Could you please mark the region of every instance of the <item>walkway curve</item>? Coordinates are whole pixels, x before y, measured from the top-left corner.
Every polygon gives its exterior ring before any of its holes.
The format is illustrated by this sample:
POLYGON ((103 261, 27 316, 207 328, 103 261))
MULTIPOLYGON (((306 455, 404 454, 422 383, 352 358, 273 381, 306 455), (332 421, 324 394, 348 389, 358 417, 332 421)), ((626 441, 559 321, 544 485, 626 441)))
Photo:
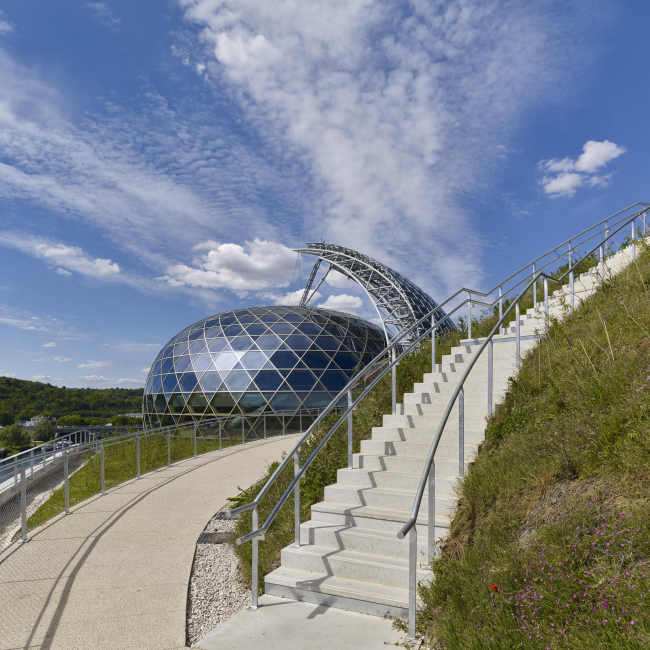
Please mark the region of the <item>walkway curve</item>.
POLYGON ((73 650, 77 648, 159 650, 184 648, 187 592, 196 542, 209 519, 226 503, 226 499, 259 479, 268 464, 292 448, 297 436, 289 435, 184 460, 116 487, 73 508, 69 516, 61 515, 32 531, 30 543, 15 545, 0 557, 0 649, 29 648, 73 650))

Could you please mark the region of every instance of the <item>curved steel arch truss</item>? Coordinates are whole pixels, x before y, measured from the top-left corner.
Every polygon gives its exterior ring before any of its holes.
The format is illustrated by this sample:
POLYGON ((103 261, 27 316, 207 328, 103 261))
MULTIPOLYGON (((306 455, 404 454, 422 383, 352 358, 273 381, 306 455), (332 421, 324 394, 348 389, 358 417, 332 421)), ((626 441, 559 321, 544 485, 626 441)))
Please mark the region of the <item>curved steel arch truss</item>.
MULTIPOLYGON (((392 269, 363 254, 345 247, 327 243, 318 243, 307 243, 307 248, 295 250, 298 252, 318 256, 317 260, 303 294, 301 306, 306 305, 324 280, 327 273, 320 280, 317 286, 312 291, 312 287, 322 261, 329 265, 327 272, 332 268, 358 283, 365 291, 374 304, 382 321, 388 341, 418 321, 437 306, 436 302, 411 281, 392 269)), ((418 332, 413 331, 405 340, 405 344, 429 328, 418 328, 418 332)), ((453 325, 447 321, 440 327, 441 331, 452 329, 453 325)), ((441 309, 436 316, 437 322, 446 315, 441 309)))

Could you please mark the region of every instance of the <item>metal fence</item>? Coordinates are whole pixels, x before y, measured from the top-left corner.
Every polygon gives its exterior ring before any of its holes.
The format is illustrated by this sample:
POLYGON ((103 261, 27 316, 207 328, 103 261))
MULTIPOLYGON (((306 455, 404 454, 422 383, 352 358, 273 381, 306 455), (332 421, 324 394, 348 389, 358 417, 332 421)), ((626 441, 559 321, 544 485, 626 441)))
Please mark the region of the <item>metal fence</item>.
POLYGON ((305 431, 322 411, 313 409, 294 412, 252 414, 221 417, 203 421, 109 436, 87 430, 71 433, 0 461, 0 554, 14 543, 28 541, 28 531, 61 513, 69 513, 70 507, 125 481, 139 478, 144 474, 181 460, 253 441, 305 431))

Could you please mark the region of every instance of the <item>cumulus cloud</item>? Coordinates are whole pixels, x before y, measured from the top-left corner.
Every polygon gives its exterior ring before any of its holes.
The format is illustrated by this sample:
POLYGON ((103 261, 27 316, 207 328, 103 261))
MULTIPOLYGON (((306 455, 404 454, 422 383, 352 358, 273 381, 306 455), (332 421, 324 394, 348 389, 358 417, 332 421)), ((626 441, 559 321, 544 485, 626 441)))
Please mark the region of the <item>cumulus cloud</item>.
POLYGON ((115 280, 120 274, 120 266, 109 259, 94 258, 86 254, 81 248, 53 242, 35 236, 4 231, 0 233, 0 245, 15 248, 32 256, 46 261, 64 275, 70 275, 74 272, 87 277, 103 280, 115 280))
POLYGON ((76 365, 79 368, 100 369, 109 367, 112 365, 112 361, 105 361, 101 362, 89 362, 76 365))
POLYGON ((570 197, 581 187, 587 187, 604 186, 608 184, 612 174, 598 175, 594 173, 627 151, 625 148, 607 140, 600 142, 589 140, 583 147, 583 153, 576 159, 569 158, 544 160, 538 163, 538 168, 545 173, 540 182, 546 194, 552 197, 557 197, 561 196, 570 197))
MULTIPOLYGON (((258 297, 272 300, 275 305, 298 305, 304 293, 304 289, 300 289, 283 294, 279 294, 270 292, 263 292, 257 295, 258 297)), ((316 292, 310 302, 309 306, 312 306, 314 300, 320 299, 322 295, 320 292, 316 292)))
POLYGON ((345 294, 341 294, 339 295, 330 295, 327 300, 317 306, 322 308, 357 314, 364 302, 358 297, 345 294))
POLYGON ((73 359, 70 358, 58 356, 57 356, 53 358, 54 361, 59 362, 69 362, 73 359))
POLYGON ((47 342, 49 343, 45 343, 41 346, 48 348, 53 348, 57 347, 57 344, 54 342, 47 342))
POLYGON ((296 253, 281 243, 257 239, 242 246, 236 244, 208 241, 194 247, 195 252, 200 253, 193 259, 193 266, 178 264, 168 267, 167 274, 160 279, 173 286, 181 286, 186 285, 191 287, 217 289, 228 289, 234 291, 257 291, 273 287, 285 287, 289 285, 296 265, 296 253))

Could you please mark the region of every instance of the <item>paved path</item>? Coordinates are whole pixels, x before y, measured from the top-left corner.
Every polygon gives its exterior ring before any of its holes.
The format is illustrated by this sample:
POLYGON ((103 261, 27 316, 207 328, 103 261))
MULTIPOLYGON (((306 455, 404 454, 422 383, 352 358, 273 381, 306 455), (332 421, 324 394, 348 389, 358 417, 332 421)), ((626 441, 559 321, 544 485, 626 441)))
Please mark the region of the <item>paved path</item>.
POLYGON ((319 605, 263 595, 259 600, 260 608, 253 612, 244 610, 236 614, 195 645, 202 650, 241 650, 248 649, 271 650, 284 650, 296 648, 307 648, 314 650, 348 649, 353 650, 385 650, 387 645, 404 644, 407 635, 392 629, 392 621, 372 616, 330 608, 319 605))
POLYGON ((209 520, 240 487, 247 487, 259 478, 266 466, 294 444, 297 436, 291 435, 200 456, 151 473, 110 490, 104 497, 96 497, 73 508, 70 515, 58 517, 33 531, 29 543, 16 546, 0 556, 0 649, 17 648, 119 650, 185 648, 186 603, 189 578, 197 539, 209 520))

